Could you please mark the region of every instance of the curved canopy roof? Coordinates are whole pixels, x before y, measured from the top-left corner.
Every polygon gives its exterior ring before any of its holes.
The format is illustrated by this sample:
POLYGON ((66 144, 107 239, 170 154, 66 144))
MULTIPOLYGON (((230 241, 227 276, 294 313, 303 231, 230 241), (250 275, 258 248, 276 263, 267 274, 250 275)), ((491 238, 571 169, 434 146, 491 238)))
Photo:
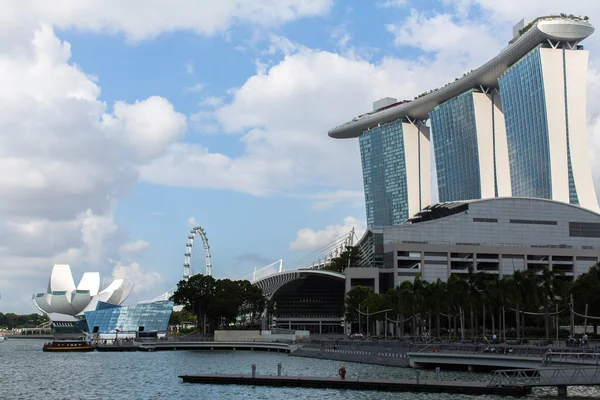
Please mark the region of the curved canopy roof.
POLYGON ((276 273, 254 281, 253 284, 262 289, 265 296, 270 299, 278 290, 286 284, 294 280, 303 278, 310 275, 314 275, 332 278, 336 279, 345 280, 345 276, 344 274, 331 271, 315 269, 298 269, 300 270, 287 271, 276 273))
POLYGON ((476 206, 480 204, 489 203, 494 203, 501 204, 508 200, 528 203, 532 203, 532 208, 534 203, 546 203, 555 205, 561 207, 567 207, 578 210, 583 213, 589 218, 591 217, 598 218, 600 214, 580 206, 549 199, 528 197, 497 197, 493 198, 476 199, 457 201, 439 203, 427 206, 405 221, 408 224, 413 224, 430 221, 447 217, 465 212, 468 212, 470 205, 476 206))
POLYGON ((498 78, 513 64, 538 45, 549 40, 556 41, 579 42, 594 33, 594 27, 587 21, 575 18, 555 17, 544 17, 538 19, 529 30, 523 34, 494 58, 479 68, 452 83, 415 100, 376 112, 367 113, 355 118, 351 121, 331 129, 328 133, 330 137, 339 139, 359 137, 365 131, 376 126, 403 118, 408 117, 415 120, 428 120, 428 114, 438 105, 469 90, 480 86, 488 88, 498 86, 498 78))

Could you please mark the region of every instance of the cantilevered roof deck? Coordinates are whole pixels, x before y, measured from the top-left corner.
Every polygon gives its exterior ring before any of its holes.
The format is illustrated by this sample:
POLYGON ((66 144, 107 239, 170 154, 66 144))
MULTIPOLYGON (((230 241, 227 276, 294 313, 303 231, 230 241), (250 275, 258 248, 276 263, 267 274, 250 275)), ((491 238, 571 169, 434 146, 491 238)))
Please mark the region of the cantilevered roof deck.
POLYGON ((498 86, 498 78, 513 64, 538 45, 549 41, 558 42, 568 42, 572 45, 590 36, 594 31, 594 27, 586 20, 564 17, 546 17, 537 20, 531 28, 487 63, 458 80, 410 102, 402 104, 377 112, 368 113, 356 118, 351 121, 331 129, 328 133, 329 137, 341 139, 359 137, 365 131, 376 126, 403 118, 408 117, 415 120, 428 120, 428 114, 438 105, 471 89, 481 86, 485 88, 494 88, 498 86))

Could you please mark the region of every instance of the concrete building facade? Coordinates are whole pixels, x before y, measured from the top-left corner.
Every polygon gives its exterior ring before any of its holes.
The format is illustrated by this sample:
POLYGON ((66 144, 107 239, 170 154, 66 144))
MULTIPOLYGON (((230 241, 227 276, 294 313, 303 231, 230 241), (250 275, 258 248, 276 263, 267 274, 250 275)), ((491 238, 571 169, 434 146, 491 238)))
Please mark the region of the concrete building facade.
POLYGON ((445 282, 452 273, 466 278, 470 265, 475 272, 482 271, 500 278, 519 270, 541 271, 544 265, 561 273, 567 280, 573 280, 600 260, 600 214, 566 203, 543 199, 510 197, 443 203, 425 208, 402 225, 378 227, 369 230, 358 244, 362 260, 357 267, 346 269, 346 291, 360 284, 381 293, 398 286, 405 280, 413 280, 418 273, 424 279, 431 282, 440 279, 445 282))

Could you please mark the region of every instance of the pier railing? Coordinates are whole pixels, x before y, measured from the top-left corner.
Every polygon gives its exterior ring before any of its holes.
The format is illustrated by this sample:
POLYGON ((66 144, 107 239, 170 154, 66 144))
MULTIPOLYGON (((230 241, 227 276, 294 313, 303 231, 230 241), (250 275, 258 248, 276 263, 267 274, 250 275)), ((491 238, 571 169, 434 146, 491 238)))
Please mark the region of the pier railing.
POLYGON ((554 368, 498 370, 492 372, 491 378, 488 384, 489 387, 509 387, 520 386, 524 387, 543 386, 564 386, 587 385, 596 385, 600 384, 600 368, 594 367, 589 367, 585 368, 579 367, 552 367, 554 368))
POLYGON ((553 364, 576 364, 593 365, 600 366, 600 353, 594 352, 547 352, 543 357, 542 366, 549 366, 553 364))

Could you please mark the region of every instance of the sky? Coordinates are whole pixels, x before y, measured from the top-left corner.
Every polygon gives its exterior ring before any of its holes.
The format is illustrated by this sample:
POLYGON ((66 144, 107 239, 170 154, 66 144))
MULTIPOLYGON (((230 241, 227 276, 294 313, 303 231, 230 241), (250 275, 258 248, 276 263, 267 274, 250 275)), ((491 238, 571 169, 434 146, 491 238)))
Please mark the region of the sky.
MULTIPOLYGON (((192 226, 203 226, 211 246, 213 274, 216 278, 248 279, 253 269, 283 258, 287 265, 355 228, 359 237, 366 226, 358 140, 331 140, 327 130, 371 109, 373 101, 389 96, 405 100, 451 81, 486 62, 505 47, 519 19, 559 13, 585 15, 600 26, 600 0, 373 0, 95 0, 22 0, 0 2, 0 312, 35 313, 30 295, 45 291, 52 263, 70 263, 76 283, 85 271, 100 271, 104 285, 121 276, 136 284, 128 303, 159 296, 182 279, 185 244, 192 226)), ((600 102, 600 33, 582 42, 590 52, 588 99, 588 137, 595 182, 600 182, 600 102)), ((205 271, 201 253, 194 252, 193 272, 205 271)))

